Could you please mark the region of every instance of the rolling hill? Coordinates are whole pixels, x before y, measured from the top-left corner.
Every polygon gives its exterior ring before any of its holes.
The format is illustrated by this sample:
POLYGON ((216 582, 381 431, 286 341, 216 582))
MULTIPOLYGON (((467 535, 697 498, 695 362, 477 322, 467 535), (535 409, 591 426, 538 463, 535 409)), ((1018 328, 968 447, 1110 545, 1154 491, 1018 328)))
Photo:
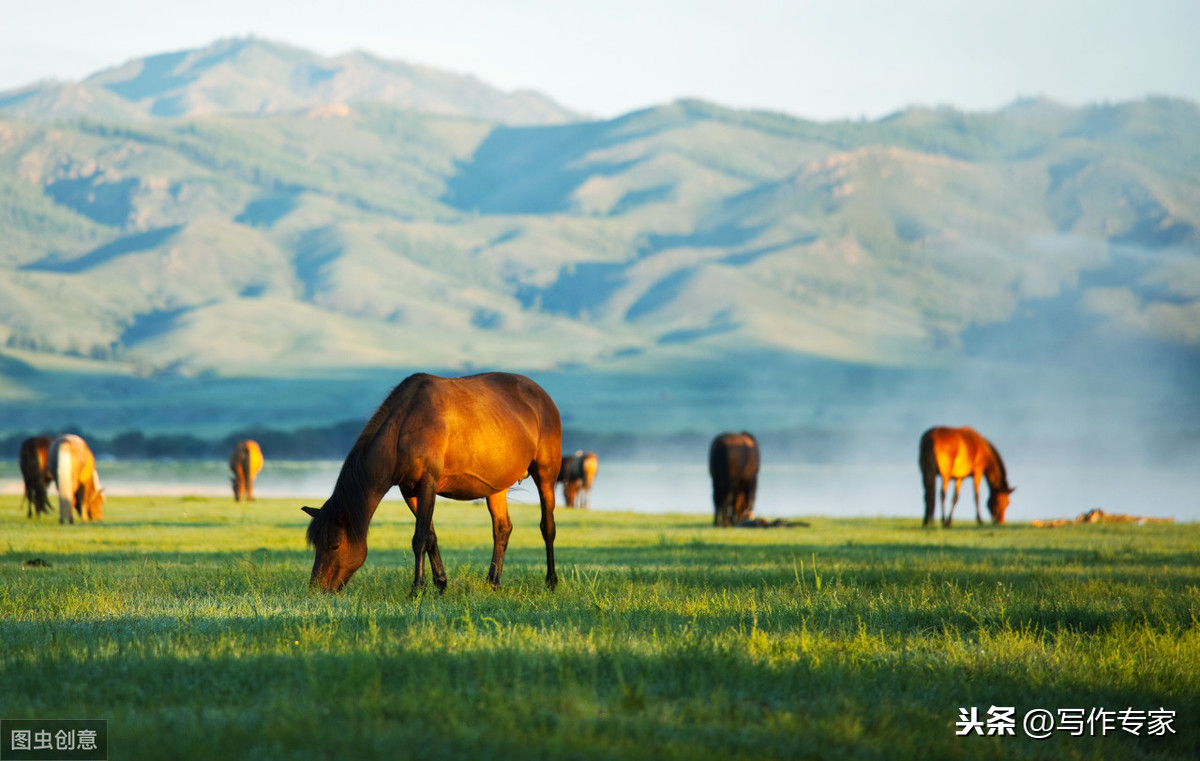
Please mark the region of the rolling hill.
POLYGON ((713 374, 732 356, 755 356, 784 378, 797 361, 914 373, 995 361, 1035 368, 1067 361, 1084 374, 1130 347, 1158 358, 1138 367, 1166 384, 1167 399, 1190 398, 1200 349, 1200 111, 1194 103, 1163 99, 1076 108, 1025 100, 992 114, 913 108, 878 121, 821 123, 685 100, 603 121, 584 120, 538 95, 500 93, 477 81, 354 53, 329 60, 275 43, 247 39, 133 61, 76 83, 44 83, 0 96, 0 359, 5 360, 0 396, 11 409, 45 396, 35 379, 71 370, 76 378, 153 379, 344 379, 400 369, 503 367, 545 373, 671 377, 686 367, 713 374))

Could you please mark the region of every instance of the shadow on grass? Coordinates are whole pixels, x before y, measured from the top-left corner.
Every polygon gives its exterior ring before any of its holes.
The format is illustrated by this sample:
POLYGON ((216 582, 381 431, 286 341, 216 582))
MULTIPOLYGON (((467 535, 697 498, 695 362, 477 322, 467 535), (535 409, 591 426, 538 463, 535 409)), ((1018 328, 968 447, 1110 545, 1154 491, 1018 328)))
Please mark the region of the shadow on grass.
POLYGON ((113 757, 234 758, 344 758, 421 748, 437 757, 712 758, 1120 758, 1197 757, 1200 736, 1187 722, 1200 708, 1200 695, 1168 696, 1150 687, 1097 687, 1085 672, 1054 680, 1001 667, 973 669, 934 658, 810 658, 772 664, 740 650, 685 637, 654 654, 623 647, 619 638, 570 651, 545 649, 535 639, 488 641, 486 634, 472 646, 450 649, 427 637, 379 637, 377 632, 403 631, 408 617, 362 612, 335 623, 322 643, 307 641, 312 619, 287 616, 217 619, 208 633, 191 633, 186 624, 161 618, 58 622, 62 634, 38 658, 0 661, 0 683, 5 684, 6 718, 52 718, 85 715, 109 718, 113 757), (1160 738, 1114 731, 1103 737, 1074 737, 1061 733, 1041 742, 1025 737, 1018 722, 1015 737, 956 736, 960 708, 975 706, 984 716, 990 706, 1013 706, 1018 718, 1034 708, 1174 709, 1176 733, 1160 738), (59 655, 62 636, 93 644, 94 649, 59 655), (176 646, 184 655, 163 655, 176 646))

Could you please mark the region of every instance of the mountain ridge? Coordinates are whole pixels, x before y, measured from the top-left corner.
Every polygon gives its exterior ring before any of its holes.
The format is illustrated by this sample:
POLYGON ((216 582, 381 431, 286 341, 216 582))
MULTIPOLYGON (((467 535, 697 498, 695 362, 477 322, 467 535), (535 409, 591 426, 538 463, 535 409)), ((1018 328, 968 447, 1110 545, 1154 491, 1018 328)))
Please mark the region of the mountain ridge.
MULTIPOLYGON (((251 39, 124 64, 84 80, 97 108, 84 118, 26 118, 17 105, 55 96, 53 87, 19 101, 0 93, 0 357, 0 400, 39 398, 38 383, 79 361, 119 378, 339 377, 389 368, 669 374, 672 367, 719 367, 726 356, 806 357, 858 367, 931 369, 989 362, 1034 367, 1062 360, 1062 343, 1043 338, 1063 329, 1087 359, 1133 342, 1153 344, 1166 363, 1192 364, 1200 353, 1200 115, 1196 103, 1159 98, 1075 109, 1036 101, 986 113, 914 108, 877 121, 819 123, 767 111, 741 111, 689 98, 609 119, 514 124, 480 114, 434 112, 336 95, 246 112, 265 70, 311 93, 344 75, 317 72, 332 59, 251 39), (203 112, 222 92, 233 93, 228 112, 203 112)), ((344 85, 375 93, 370 77, 344 85)), ((346 54, 374 71, 381 67, 362 54, 346 54)))
POLYGON ((532 90, 503 92, 474 77, 383 58, 358 50, 328 57, 297 47, 252 36, 221 39, 205 47, 146 56, 95 73, 78 82, 42 82, 0 94, 0 113, 38 122, 86 117, 129 121, 226 115, 258 115, 302 110, 337 103, 378 103, 445 115, 470 116, 506 124, 560 123, 580 119, 579 115, 532 90))

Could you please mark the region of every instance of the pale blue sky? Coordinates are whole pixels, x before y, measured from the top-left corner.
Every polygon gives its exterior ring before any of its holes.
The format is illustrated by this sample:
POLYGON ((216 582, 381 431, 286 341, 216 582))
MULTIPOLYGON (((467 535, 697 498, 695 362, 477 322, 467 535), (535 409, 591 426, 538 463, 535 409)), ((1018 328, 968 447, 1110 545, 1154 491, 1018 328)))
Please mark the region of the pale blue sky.
POLYGON ((1200 100, 1200 0, 733 0, 606 0, 599 2, 528 0, 208 0, 198 3, 172 3, 161 0, 0 0, 0 91, 45 79, 79 79, 90 73, 144 55, 203 46, 219 38, 252 34, 331 55, 359 48, 382 56, 473 75, 504 89, 534 88, 573 108, 605 117, 691 95, 730 106, 767 108, 815 119, 878 117, 909 105, 950 105, 969 110, 993 110, 1021 96, 1044 95, 1071 105, 1163 94, 1200 100))

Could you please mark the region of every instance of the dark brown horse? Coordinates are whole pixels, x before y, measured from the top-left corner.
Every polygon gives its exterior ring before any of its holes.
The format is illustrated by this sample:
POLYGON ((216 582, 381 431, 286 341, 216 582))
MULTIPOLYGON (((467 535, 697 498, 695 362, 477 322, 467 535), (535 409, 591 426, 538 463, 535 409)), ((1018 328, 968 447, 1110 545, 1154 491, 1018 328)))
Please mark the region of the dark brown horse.
POLYGON ((493 554, 487 581, 498 588, 512 523, 508 515, 507 490, 526 475, 532 476, 541 502, 541 529, 546 548, 548 588, 557 584, 553 553, 555 480, 560 468, 561 426, 558 408, 542 388, 524 376, 504 373, 487 373, 460 378, 443 378, 425 374, 411 375, 394 389, 365 426, 345 460, 331 496, 320 509, 302 508, 312 519, 306 536, 316 553, 310 583, 328 592, 340 590, 366 559, 368 526, 380 501, 394 484, 417 520, 412 545, 415 557, 414 591, 425 587, 425 555, 430 560, 435 586, 443 591, 447 582, 432 521, 436 495, 459 500, 486 498, 493 525, 493 554))
POLYGON ((32 518, 36 512, 39 517, 44 513, 48 513, 50 508, 47 487, 54 477, 47 468, 48 451, 51 441, 50 436, 37 436, 26 439, 21 445, 19 452, 19 463, 24 483, 24 494, 23 503, 28 502, 27 517, 32 518))
POLYGON ((591 492, 598 469, 598 459, 594 452, 577 451, 574 455, 562 454, 562 463, 557 480, 563 484, 564 502, 571 507, 591 508, 591 492))
POLYGON ((254 501, 253 487, 255 478, 262 468, 263 464, 263 458, 261 450, 257 442, 250 439, 243 439, 236 444, 229 458, 229 466, 233 475, 231 480, 235 501, 245 500, 254 501))
POLYGON ((941 510, 943 526, 950 527, 962 480, 969 476, 973 478, 977 523, 982 524, 979 489, 980 478, 986 478, 990 492, 987 505, 994 523, 1003 524, 1010 495, 1015 489, 1008 484, 1005 466, 998 452, 990 442, 970 427, 955 428, 934 427, 924 433, 920 439, 919 460, 924 486, 925 512, 923 524, 927 526, 934 521, 936 478, 941 477, 941 510), (955 484, 950 513, 946 512, 945 504, 947 485, 951 479, 955 484))
POLYGON ((730 526, 752 518, 760 463, 760 456, 758 444, 754 436, 748 432, 719 434, 711 443, 709 455, 709 468, 713 484, 714 526, 730 526))

